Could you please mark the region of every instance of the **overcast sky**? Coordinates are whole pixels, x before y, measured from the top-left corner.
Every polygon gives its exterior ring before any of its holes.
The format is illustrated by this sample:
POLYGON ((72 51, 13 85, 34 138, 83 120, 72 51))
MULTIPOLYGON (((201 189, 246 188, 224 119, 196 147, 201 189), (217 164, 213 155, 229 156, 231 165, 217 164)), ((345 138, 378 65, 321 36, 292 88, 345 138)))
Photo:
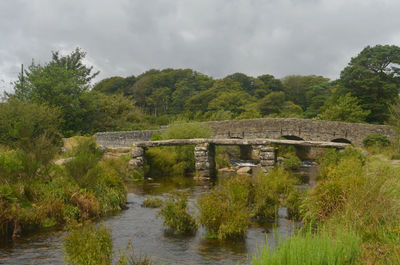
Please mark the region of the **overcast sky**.
POLYGON ((400 0, 394 0, 0 0, 0 90, 10 89, 9 82, 16 79, 21 64, 29 65, 33 59, 37 62, 44 63, 50 60, 51 51, 59 50, 68 54, 78 46, 87 52, 87 62, 101 72, 97 80, 116 75, 122 76, 137 75, 151 68, 190 68, 217 78, 239 71, 252 76, 268 73, 280 78, 288 75, 297 74, 303 75, 314 74, 336 79, 351 58, 357 55, 366 45, 387 44, 400 45, 400 0))

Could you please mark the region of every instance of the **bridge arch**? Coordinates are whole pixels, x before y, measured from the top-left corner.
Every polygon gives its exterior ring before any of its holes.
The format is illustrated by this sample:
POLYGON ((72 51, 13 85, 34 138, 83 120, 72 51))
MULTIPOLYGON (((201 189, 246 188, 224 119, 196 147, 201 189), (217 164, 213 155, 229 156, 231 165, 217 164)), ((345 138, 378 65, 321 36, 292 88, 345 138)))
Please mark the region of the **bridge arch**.
POLYGON ((330 141, 332 142, 341 143, 346 143, 351 144, 353 143, 349 140, 344 138, 336 138, 330 141))
POLYGON ((287 140, 293 140, 300 141, 304 141, 304 139, 300 137, 293 135, 284 135, 280 137, 283 138, 287 140))

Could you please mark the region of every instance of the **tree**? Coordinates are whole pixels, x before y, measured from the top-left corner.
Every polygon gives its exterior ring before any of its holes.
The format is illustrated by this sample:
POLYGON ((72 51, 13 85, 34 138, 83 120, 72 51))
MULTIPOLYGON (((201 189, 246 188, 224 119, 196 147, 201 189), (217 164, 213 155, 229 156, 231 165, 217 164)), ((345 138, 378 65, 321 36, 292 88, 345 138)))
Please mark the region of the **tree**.
POLYGON ((339 92, 342 96, 348 93, 359 99, 362 109, 370 111, 366 121, 376 123, 382 123, 388 120, 389 114, 389 105, 395 101, 398 97, 400 85, 400 47, 392 45, 377 45, 373 47, 368 46, 363 49, 356 57, 352 58, 349 64, 341 73, 339 82, 341 86, 339 92))
POLYGON ((92 90, 98 91, 107 94, 122 94, 126 96, 130 96, 130 92, 129 89, 132 87, 136 80, 135 76, 131 76, 126 78, 115 76, 113 77, 107 78, 102 80, 95 85, 92 90))
POLYGON ((339 96, 337 100, 328 102, 323 106, 323 112, 317 116, 317 119, 322 120, 340 121, 349 122, 365 122, 367 117, 371 112, 368 110, 363 110, 359 104, 359 100, 353 96, 349 93, 344 96, 339 96))
POLYGON ((263 115, 277 114, 281 112, 282 111, 285 100, 285 94, 282 92, 272 92, 266 96, 258 102, 259 108, 260 113, 263 115))
POLYGON ((59 52, 53 52, 51 61, 43 65, 32 63, 24 73, 19 75, 19 80, 15 83, 14 94, 8 94, 8 97, 20 100, 26 102, 45 104, 50 106, 60 108, 64 122, 62 125, 62 132, 66 135, 70 135, 80 129, 76 127, 77 122, 80 118, 81 113, 80 104, 80 98, 82 94, 88 91, 90 86, 90 82, 99 72, 92 73, 93 67, 87 67, 82 62, 85 57, 86 53, 77 48, 70 55, 64 56, 60 56, 59 52))
POLYGON ((312 104, 313 96, 307 95, 312 90, 314 86, 320 85, 329 81, 329 79, 321 76, 309 75, 310 76, 291 75, 291 76, 284 77, 282 81, 287 99, 292 101, 296 104, 301 106, 305 110, 312 104))

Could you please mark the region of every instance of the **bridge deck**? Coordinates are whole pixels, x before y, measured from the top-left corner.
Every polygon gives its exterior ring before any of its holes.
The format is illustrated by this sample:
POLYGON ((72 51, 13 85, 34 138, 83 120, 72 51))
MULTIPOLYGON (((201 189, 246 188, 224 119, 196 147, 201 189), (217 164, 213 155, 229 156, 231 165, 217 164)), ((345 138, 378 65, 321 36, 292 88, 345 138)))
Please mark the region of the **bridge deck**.
POLYGON ((307 141, 287 140, 265 139, 266 138, 258 139, 259 138, 251 139, 212 139, 200 138, 198 139, 173 139, 169 140, 149 141, 145 141, 135 142, 133 146, 140 147, 151 147, 168 146, 191 145, 195 145, 204 143, 208 143, 218 145, 267 145, 271 144, 288 145, 292 145, 308 147, 317 147, 330 148, 343 149, 350 144, 342 143, 331 142, 317 141, 307 141))

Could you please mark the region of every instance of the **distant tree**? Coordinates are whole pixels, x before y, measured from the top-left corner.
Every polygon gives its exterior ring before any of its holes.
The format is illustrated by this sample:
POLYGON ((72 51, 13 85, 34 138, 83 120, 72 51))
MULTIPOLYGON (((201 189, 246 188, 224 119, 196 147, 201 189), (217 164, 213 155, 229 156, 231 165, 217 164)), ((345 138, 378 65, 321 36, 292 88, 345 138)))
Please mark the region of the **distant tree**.
POLYGON ((136 80, 135 76, 131 76, 126 78, 115 76, 113 77, 107 78, 102 80, 96 84, 93 88, 94 91, 98 91, 107 94, 122 94, 126 96, 130 96, 130 92, 129 89, 132 87, 136 80))
POLYGON ((323 112, 317 116, 317 119, 322 120, 340 121, 349 122, 361 122, 359 123, 365 122, 367 117, 371 112, 368 110, 363 110, 359 104, 359 100, 355 97, 352 97, 350 93, 349 93, 344 96, 339 96, 336 100, 328 102, 323 106, 323 112))
POLYGON ((368 46, 363 49, 356 57, 352 58, 347 67, 341 72, 339 81, 341 85, 340 94, 343 95, 350 93, 358 99, 363 110, 368 110, 369 114, 367 118, 367 122, 378 123, 382 123, 388 120, 389 116, 389 105, 395 102, 398 96, 400 85, 400 47, 392 45, 377 45, 373 47, 368 46))
POLYGON ((265 74, 265 75, 258 76, 257 79, 261 80, 264 84, 265 85, 264 89, 269 89, 267 90, 277 92, 285 90, 282 83, 281 80, 277 79, 272 75, 265 74))
POLYGON ((306 105, 307 107, 304 113, 305 118, 313 118, 317 116, 322 111, 321 108, 330 97, 332 93, 331 91, 333 86, 331 83, 322 83, 322 84, 311 86, 307 88, 306 95, 306 105))
POLYGON ((225 78, 229 78, 236 82, 240 83, 242 89, 251 95, 255 88, 254 82, 254 78, 248 76, 242 73, 234 73, 234 74, 226 76, 225 78))
POLYGON ((235 91, 229 91, 222 93, 217 97, 211 100, 208 105, 208 110, 211 111, 227 111, 231 112, 234 117, 235 117, 241 114, 245 110, 245 106, 249 103, 250 99, 250 95, 243 91, 237 91, 233 90, 235 91))
POLYGON ((261 114, 264 115, 277 114, 281 112, 282 111, 285 100, 285 94, 282 92, 272 92, 266 96, 262 99, 258 101, 258 107, 261 114))
POLYGON ((310 90, 315 86, 320 85, 329 81, 329 79, 321 76, 309 75, 310 76, 291 75, 293 76, 288 76, 282 79, 282 81, 287 100, 293 101, 296 104, 301 106, 305 111, 312 103, 313 97, 317 95, 310 95, 310 90))

